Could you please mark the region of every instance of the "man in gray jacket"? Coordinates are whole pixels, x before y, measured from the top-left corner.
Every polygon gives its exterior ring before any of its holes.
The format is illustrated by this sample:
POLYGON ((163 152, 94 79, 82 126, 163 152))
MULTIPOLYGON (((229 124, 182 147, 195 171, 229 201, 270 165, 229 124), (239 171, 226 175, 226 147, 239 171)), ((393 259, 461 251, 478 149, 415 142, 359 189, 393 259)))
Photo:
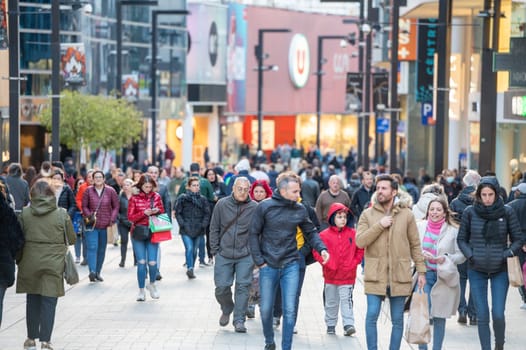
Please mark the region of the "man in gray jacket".
POLYGON ((249 198, 250 181, 244 177, 237 177, 234 182, 232 194, 218 201, 213 212, 210 225, 210 242, 211 252, 215 258, 214 272, 215 294, 216 299, 221 306, 222 314, 219 321, 220 326, 226 326, 230 320, 230 315, 233 311, 233 324, 236 332, 243 333, 247 331, 245 324, 245 312, 247 308, 249 296, 249 290, 252 280, 253 261, 249 248, 249 226, 257 203, 249 198), (232 298, 232 286, 235 277, 236 282, 234 300, 232 298))

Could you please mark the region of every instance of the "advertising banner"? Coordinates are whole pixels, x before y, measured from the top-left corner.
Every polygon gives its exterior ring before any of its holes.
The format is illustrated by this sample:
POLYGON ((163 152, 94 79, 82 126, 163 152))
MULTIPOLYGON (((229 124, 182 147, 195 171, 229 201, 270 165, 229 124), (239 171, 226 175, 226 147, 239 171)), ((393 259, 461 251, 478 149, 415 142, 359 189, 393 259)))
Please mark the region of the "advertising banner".
POLYGON ((227 72, 226 76, 227 84, 227 103, 226 112, 244 112, 246 105, 246 74, 247 38, 246 6, 239 4, 230 4, 228 8, 228 25, 227 30, 228 34, 227 43, 227 72))
POLYGON ((122 84, 121 91, 123 98, 124 98, 131 102, 137 101, 139 97, 139 78, 138 74, 128 74, 126 75, 122 75, 122 84))
POLYGON ((64 78, 66 84, 84 84, 86 76, 86 59, 85 52, 84 43, 63 43, 61 46, 61 71, 64 78))

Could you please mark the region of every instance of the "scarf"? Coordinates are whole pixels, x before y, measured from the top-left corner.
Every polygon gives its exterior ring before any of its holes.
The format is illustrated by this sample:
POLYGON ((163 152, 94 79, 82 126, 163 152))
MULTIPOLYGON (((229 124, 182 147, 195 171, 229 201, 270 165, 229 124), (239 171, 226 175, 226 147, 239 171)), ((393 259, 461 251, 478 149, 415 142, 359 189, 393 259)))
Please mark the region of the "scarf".
POLYGON ((186 193, 187 200, 191 202, 194 207, 201 209, 203 208, 203 203, 201 200, 201 196, 200 192, 197 192, 195 193, 189 190, 186 193))
POLYGON ((441 228, 445 221, 445 218, 444 218, 437 222, 434 222, 430 220, 428 220, 426 231, 430 232, 438 236, 440 232, 441 228))
POLYGON ((505 216, 505 209, 503 199, 499 197, 492 205, 487 206, 477 201, 473 204, 476 214, 485 220, 483 229, 482 234, 486 241, 488 242, 491 236, 498 234, 498 230, 499 226, 498 219, 505 216))

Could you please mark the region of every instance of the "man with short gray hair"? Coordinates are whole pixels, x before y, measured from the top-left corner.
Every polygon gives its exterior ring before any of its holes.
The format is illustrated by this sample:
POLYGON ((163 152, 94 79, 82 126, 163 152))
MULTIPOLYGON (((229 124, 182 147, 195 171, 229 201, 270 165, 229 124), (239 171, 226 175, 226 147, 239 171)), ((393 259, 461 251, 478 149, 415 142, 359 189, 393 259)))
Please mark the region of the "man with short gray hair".
POLYGON ((210 243, 211 253, 215 258, 214 272, 215 292, 216 299, 221 306, 222 314, 219 321, 220 325, 224 327, 229 323, 230 315, 233 311, 233 323, 235 332, 246 333, 245 320, 245 312, 248 305, 249 291, 252 280, 253 261, 249 250, 249 228, 253 213, 258 203, 249 198, 250 182, 246 177, 237 177, 234 182, 232 194, 219 200, 214 208, 210 224, 210 243), (235 279, 235 292, 233 301, 231 287, 235 279))
MULTIPOLYGON (((320 222, 321 226, 320 230, 323 230, 329 227, 327 215, 330 207, 333 203, 340 203, 351 209, 351 201, 347 193, 342 190, 342 182, 341 178, 337 175, 331 175, 328 182, 329 188, 321 193, 317 199, 315 208, 317 216, 320 222)), ((351 221, 347 226, 353 226, 351 221)), ((353 216, 355 214, 350 210, 350 211, 353 216)))

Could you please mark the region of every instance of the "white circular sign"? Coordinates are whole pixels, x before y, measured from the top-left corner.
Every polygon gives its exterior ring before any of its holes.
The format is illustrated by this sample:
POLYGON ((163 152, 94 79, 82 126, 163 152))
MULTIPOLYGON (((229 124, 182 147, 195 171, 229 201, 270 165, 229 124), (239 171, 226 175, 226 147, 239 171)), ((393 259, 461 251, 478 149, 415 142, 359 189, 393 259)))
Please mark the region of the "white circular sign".
POLYGON ((296 34, 292 37, 289 49, 289 74, 292 82, 296 88, 303 88, 307 83, 310 73, 310 54, 309 45, 306 37, 302 34, 296 34))

